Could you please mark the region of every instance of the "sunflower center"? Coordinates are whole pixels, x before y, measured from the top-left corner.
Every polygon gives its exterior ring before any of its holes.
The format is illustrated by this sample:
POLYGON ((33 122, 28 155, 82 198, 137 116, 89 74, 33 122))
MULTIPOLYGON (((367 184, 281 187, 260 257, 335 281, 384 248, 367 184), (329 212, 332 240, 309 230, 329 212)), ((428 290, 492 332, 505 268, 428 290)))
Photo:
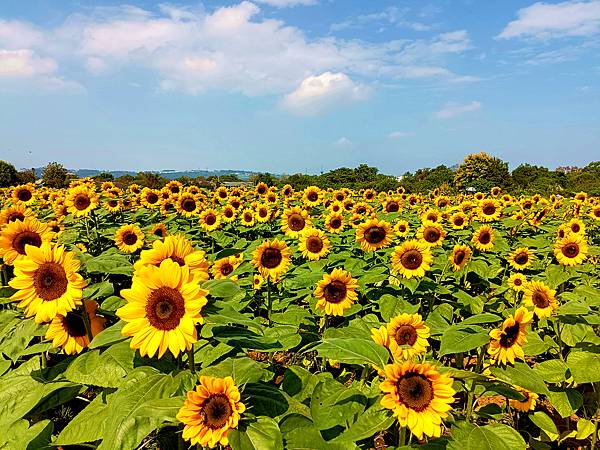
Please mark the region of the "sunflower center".
POLYGON ((522 285, 522 281, 521 278, 515 278, 513 282, 514 285, 516 286, 520 286, 522 285))
POLYGON ((364 236, 366 241, 371 244, 377 244, 383 241, 386 237, 386 232, 384 228, 377 226, 373 226, 364 231, 364 236))
POLYGON ((322 239, 317 236, 311 236, 307 239, 306 243, 306 247, 309 252, 314 253, 318 253, 323 249, 324 245, 322 239))
POLYGON ((433 399, 434 395, 433 385, 429 379, 422 375, 417 373, 407 373, 398 381, 397 386, 398 395, 401 402, 405 404, 408 408, 418 411, 422 411, 426 409, 433 399))
POLYGON ((399 232, 404 233, 406 230, 406 226, 403 224, 399 225, 398 228, 399 232))
MULTIPOLYGON (((166 230, 163 228, 157 228, 154 232, 155 235, 161 237, 165 237, 166 235, 166 230)), ((173 258, 174 257, 170 258, 173 259, 173 258)))
POLYGON ((26 202, 30 200, 32 197, 32 192, 27 189, 23 189, 18 192, 17 197, 20 201, 26 202))
POLYGON ((202 407, 200 414, 205 425, 213 430, 221 428, 225 426, 229 418, 233 413, 229 399, 224 394, 215 394, 206 401, 202 407))
POLYGON ((296 213, 292 213, 288 218, 288 224, 291 230, 296 232, 302 230, 305 226, 305 220, 302 216, 302 215, 296 213))
POLYGON ((478 239, 480 243, 485 245, 486 244, 490 243, 491 239, 491 236, 489 232, 488 231, 484 231, 482 232, 481 232, 478 239))
POLYGON ((314 192, 310 192, 307 196, 308 200, 312 202, 314 202, 318 200, 318 193, 314 192))
POLYGON ((549 300, 546 294, 542 292, 538 291, 537 291, 533 293, 532 297, 532 301, 536 307, 541 308, 545 308, 549 306, 549 300))
POLYGON ((192 198, 187 198, 182 201, 181 206, 184 211, 189 212, 193 212, 196 208, 196 203, 194 199, 192 198))
POLYGON ((405 345, 412 346, 414 345, 418 337, 416 329, 411 325, 406 324, 401 326, 396 329, 395 337, 397 344, 401 346, 405 345))
POLYGON ((84 322, 82 317, 74 313, 70 312, 63 318, 63 325, 66 329, 69 335, 73 337, 81 337, 86 335, 87 333, 84 322))
POLYGON ((138 238, 136 234, 134 232, 128 231, 123 236, 123 242, 127 245, 133 245, 137 242, 138 238))
POLYGON ((334 229, 340 228, 341 226, 341 221, 338 217, 331 219, 330 223, 330 227, 334 229))
POLYGON ((233 211, 230 209, 226 209, 223 213, 226 218, 230 218, 233 217, 233 211))
POLYGON ((438 207, 442 208, 446 206, 447 206, 448 202, 446 200, 442 200, 438 202, 438 207))
POLYGON ((41 236, 37 233, 32 231, 23 231, 15 236, 12 242, 12 246, 20 255, 25 255, 25 245, 32 245, 39 248, 42 242, 41 236))
POLYGON ((486 215, 493 215, 496 211, 496 207, 493 205, 490 204, 483 207, 483 213, 486 215))
POLYGON ((62 296, 67 291, 68 281, 64 268, 60 264, 53 262, 45 262, 38 267, 34 274, 34 287, 37 295, 45 301, 52 301, 62 296))
POLYGON ((245 213, 244 216, 244 220, 247 222, 251 222, 252 220, 252 215, 249 213, 245 213))
POLYGON ((562 249, 562 253, 566 256, 570 258, 575 258, 579 253, 579 247, 577 243, 567 243, 562 249))
POLYGON ((25 218, 24 214, 20 212, 12 212, 8 217, 8 222, 12 222, 18 220, 23 221, 25 218))
POLYGON ((208 214, 205 219, 205 223, 210 226, 210 225, 214 225, 216 222, 216 216, 212 214, 208 214))
POLYGON ((581 229, 579 224, 575 223, 571 225, 571 229, 574 233, 578 233, 580 230, 581 229))
POLYGON ((440 239, 441 235, 438 229, 433 227, 429 227, 424 230, 423 236, 424 240, 430 243, 432 243, 436 242, 440 239))
POLYGON ((399 206, 397 202, 391 202, 387 204, 386 209, 387 212, 396 212, 399 210, 399 206))
POLYGON ((186 264, 184 259, 176 255, 171 255, 169 258, 180 266, 184 266, 186 264))
POLYGON ((401 262, 402 266, 409 270, 414 270, 420 267, 423 261, 423 255, 417 249, 412 249, 405 252, 401 257, 401 262))
POLYGON ((454 256, 454 263, 457 265, 459 265, 465 260, 466 254, 463 250, 460 250, 456 252, 454 256))
POLYGON ((221 266, 220 271, 222 275, 226 276, 232 273, 234 269, 233 265, 229 263, 226 263, 221 266))
POLYGON ((259 216, 262 217, 266 217, 268 212, 268 210, 264 208, 261 208, 259 211, 259 216))
POLYGON ((519 253, 519 254, 515 256, 514 261, 519 265, 524 265, 528 262, 529 258, 528 254, 526 253, 519 253))
POLYGON ((258 194, 262 195, 263 194, 266 192, 266 188, 262 186, 259 186, 257 190, 258 194))
POLYGON ((516 341, 519 334, 520 329, 520 325, 518 322, 513 325, 506 327, 503 331, 503 333, 500 338, 500 345, 504 348, 511 348, 516 341))
POLYGON ((76 209, 81 211, 86 209, 90 206, 91 202, 91 200, 88 195, 81 193, 75 197, 74 202, 73 202, 76 209))
POLYGON ((453 222, 455 226, 462 226, 464 223, 464 219, 461 217, 456 217, 453 222))
POLYGON ((280 250, 277 248, 268 248, 263 251, 261 258, 261 265, 268 269, 273 269, 277 267, 282 261, 283 257, 280 250))
POLYGON ((149 204, 153 204, 159 201, 159 196, 155 193, 149 193, 146 197, 146 200, 149 204))
POLYGON ((118 206, 118 201, 116 200, 109 200, 108 205, 109 203, 109 206, 113 208, 118 206))
POLYGON ((185 314, 185 303, 183 297, 179 291, 169 287, 164 286, 152 291, 148 299, 146 306, 146 316, 150 323, 153 327, 162 330, 171 330, 176 328, 179 324, 180 320, 185 314))
POLYGON ((324 288, 324 296, 326 301, 330 303, 339 303, 345 299, 347 290, 345 283, 341 281, 337 280, 333 280, 328 284, 324 288))

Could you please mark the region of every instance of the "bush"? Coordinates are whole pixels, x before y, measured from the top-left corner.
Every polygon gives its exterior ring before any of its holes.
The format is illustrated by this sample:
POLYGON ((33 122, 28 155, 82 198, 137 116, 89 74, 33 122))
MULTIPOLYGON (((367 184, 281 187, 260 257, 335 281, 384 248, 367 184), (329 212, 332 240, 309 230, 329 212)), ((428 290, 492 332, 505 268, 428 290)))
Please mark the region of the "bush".
POLYGON ((55 188, 62 188, 68 186, 68 171, 64 167, 64 166, 56 162, 51 162, 44 168, 42 176, 42 180, 45 186, 55 188))
POLYGON ((0 160, 0 187, 7 187, 18 183, 19 179, 18 178, 18 174, 16 168, 11 164, 5 161, 0 160))

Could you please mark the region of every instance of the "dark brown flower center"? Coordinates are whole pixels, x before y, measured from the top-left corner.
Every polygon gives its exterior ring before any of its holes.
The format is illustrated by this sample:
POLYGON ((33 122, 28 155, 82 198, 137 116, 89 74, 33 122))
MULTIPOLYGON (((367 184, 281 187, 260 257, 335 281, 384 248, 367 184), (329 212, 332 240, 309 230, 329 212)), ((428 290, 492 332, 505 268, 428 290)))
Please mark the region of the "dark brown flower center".
POLYGON ((32 245, 36 247, 40 247, 42 243, 41 236, 37 232, 29 231, 23 231, 15 236, 12 242, 12 246, 19 254, 24 255, 26 254, 25 249, 25 245, 32 245))
POLYGON ((130 246, 135 244, 137 242, 138 238, 138 237, 135 233, 131 231, 126 231, 128 232, 125 232, 122 238, 122 239, 125 244, 130 246))
POLYGON ((341 227, 342 222, 339 218, 335 217, 331 219, 329 223, 330 227, 334 229, 337 229, 341 227))
POLYGON ((423 236, 424 240, 430 243, 434 243, 438 241, 441 237, 441 233, 439 231, 436 227, 426 227, 423 233, 423 236))
POLYGON ((25 218, 24 214, 20 212, 13 212, 8 215, 8 222, 13 222, 18 220, 23 221, 25 218))
POLYGON ((461 265, 465 259, 466 257, 466 253, 464 250, 460 250, 454 253, 454 264, 459 265, 461 265))
POLYGON ((25 202, 29 201, 32 197, 32 192, 27 189, 20 189, 17 194, 17 198, 21 201, 25 202))
POLYGON ((191 212, 195 211, 196 207, 196 202, 193 198, 187 197, 181 202, 181 207, 183 210, 187 212, 191 212))
POLYGON ((64 268, 60 264, 53 262, 45 262, 38 267, 34 274, 34 287, 37 295, 45 301, 50 301, 55 300, 63 295, 67 290, 68 282, 64 268))
POLYGON ((575 223, 574 222, 571 226, 571 230, 575 233, 577 233, 579 232, 581 228, 579 224, 575 223))
POLYGON ((527 253, 523 252, 518 254, 517 254, 514 259, 515 263, 519 265, 525 265, 529 260, 529 256, 527 253))
POLYGON ((418 335, 416 330, 413 325, 406 324, 401 326, 397 328, 395 335, 395 339, 398 345, 402 346, 404 345, 413 346, 417 339, 418 335))
POLYGON ((170 259, 175 262, 180 266, 184 266, 185 264, 185 260, 182 258, 176 255, 171 255, 169 259, 170 259))
POLYGON ((448 205, 448 202, 445 200, 440 200, 438 203, 438 207, 442 208, 448 205))
POLYGON ((541 291, 535 291, 532 295, 532 301, 535 306, 539 308, 545 308, 549 306, 549 299, 547 295, 543 292, 541 291))
POLYGON ((224 263, 220 268, 220 271, 223 276, 227 276, 233 272, 234 270, 234 268, 232 264, 228 263, 224 263))
POLYGON ((81 337, 87 335, 87 333, 83 319, 80 315, 69 311, 63 320, 63 325, 66 329, 69 335, 73 337, 81 337))
POLYGON ((420 251, 414 249, 410 249, 402 254, 400 259, 403 267, 409 270, 414 270, 420 267, 423 261, 423 256, 420 251))
POLYGON ((486 230, 480 233, 478 239, 480 243, 485 245, 491 242, 491 237, 490 233, 486 230))
POLYGON ((216 216, 213 214, 208 214, 205 218, 205 223, 210 226, 215 224, 217 220, 216 216))
POLYGON ((517 339, 519 335, 520 329, 520 325, 517 321, 516 323, 503 329, 503 333, 500 338, 500 345, 504 348, 509 348, 513 346, 517 339))
POLYGON ((488 204, 483 207, 483 213, 486 215, 493 215, 496 211, 496 207, 492 204, 488 204))
POLYGON ((147 319, 154 328, 162 330, 170 330, 174 329, 178 326, 181 319, 185 313, 185 303, 182 295, 178 290, 164 286, 152 291, 147 301, 145 310, 147 319))
POLYGON ((562 247, 562 252, 566 257, 571 258, 575 258, 579 253, 579 247, 577 243, 569 243, 562 247))
POLYGON ((384 228, 377 226, 371 226, 364 232, 364 236, 366 241, 371 244, 377 244, 383 241, 386 237, 386 232, 384 228))
POLYGON ((229 401, 228 397, 223 394, 213 394, 204 404, 201 409, 200 414, 204 425, 213 430, 219 429, 225 426, 233 412, 230 401, 229 401))
POLYGON ((160 227, 154 230, 154 234, 157 236, 161 237, 165 237, 166 235, 166 231, 164 228, 160 227))
POLYGON ((386 211, 391 213, 399 211, 399 204, 396 202, 389 202, 386 206, 386 211))
POLYGON ((268 269, 273 269, 277 267, 281 264, 283 257, 281 251, 277 248, 269 247, 264 250, 261 256, 261 265, 268 269))
POLYGON ((259 186, 257 189, 257 193, 261 195, 263 195, 266 191, 266 187, 264 186, 259 186))
POLYGON ((150 204, 154 204, 159 201, 159 197, 156 193, 152 192, 150 193, 148 193, 146 197, 146 201, 150 204))
POLYGON ((225 209, 223 212, 223 213, 226 218, 230 218, 233 217, 233 210, 231 209, 225 209))
POLYGON ((306 241, 306 247, 309 252, 314 253, 318 253, 323 249, 324 245, 324 244, 321 238, 317 236, 310 236, 306 241))
POLYGON ((292 213, 288 218, 288 225, 291 230, 296 232, 301 230, 304 229, 305 225, 305 219, 301 216, 303 215, 296 213, 292 213))
POLYGON ((345 299, 347 291, 346 285, 344 282, 337 280, 333 280, 328 284, 324 287, 323 292, 324 297, 327 302, 332 303, 339 303, 345 299))
POLYGON ((267 216, 268 212, 269 211, 265 208, 260 208, 259 211, 259 216, 263 218, 267 216))
POLYGON ((76 196, 74 200, 74 205, 76 209, 80 211, 87 209, 91 204, 91 200, 90 198, 87 194, 81 193, 77 195, 76 196))
POLYGON ((433 386, 430 380, 422 374, 414 373, 407 373, 397 382, 397 390, 400 401, 407 407, 416 411, 421 411, 425 410, 434 398, 434 393, 433 386))
POLYGON ((521 286, 522 284, 522 279, 520 278, 516 278, 513 280, 513 284, 516 286, 521 286))
POLYGON ((462 226, 464 223, 464 218, 460 216, 456 217, 455 217, 453 222, 455 226, 462 226))
POLYGON ((307 199, 312 202, 316 202, 317 201, 319 197, 317 192, 312 191, 307 195, 307 199))

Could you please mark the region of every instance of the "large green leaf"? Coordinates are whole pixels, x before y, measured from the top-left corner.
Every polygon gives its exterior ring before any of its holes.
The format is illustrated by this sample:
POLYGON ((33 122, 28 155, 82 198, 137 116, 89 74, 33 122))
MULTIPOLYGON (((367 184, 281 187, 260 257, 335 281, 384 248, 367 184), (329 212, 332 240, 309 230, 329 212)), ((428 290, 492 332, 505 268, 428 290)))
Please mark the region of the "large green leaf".
POLYGON ((97 441, 101 439, 103 435, 104 426, 107 415, 107 406, 103 395, 98 395, 93 401, 68 423, 66 427, 63 429, 54 443, 57 445, 71 445, 97 441))
POLYGON ((543 361, 539 364, 533 369, 544 381, 551 383, 560 383, 566 380, 566 376, 568 368, 566 364, 562 360, 556 359, 551 359, 549 360, 543 361))
POLYGON ((50 442, 54 425, 50 420, 42 420, 31 425, 25 420, 20 420, 3 429, 0 435, 0 449, 13 450, 51 450, 50 442))
POLYGON ((88 348, 92 349, 109 346, 115 343, 123 341, 129 338, 122 335, 121 331, 124 326, 127 323, 123 321, 120 321, 115 324, 107 328, 94 337, 88 348))
POLYGON ((240 426, 239 429, 231 430, 228 435, 229 443, 233 450, 283 450, 283 441, 281 432, 275 420, 269 417, 260 417, 256 420, 245 425, 240 426))
POLYGON ((334 380, 329 380, 318 383, 313 392, 310 404, 311 414, 313 421, 316 427, 322 431, 343 423, 356 415, 361 414, 366 407, 367 399, 358 388, 349 388, 341 384, 334 380))
POLYGON ((417 313, 419 309, 419 305, 414 305, 400 297, 389 294, 385 294, 380 297, 378 302, 381 315, 384 321, 389 322, 391 318, 404 313, 412 314, 417 313))
POLYGON ((133 363, 135 351, 131 349, 128 342, 121 342, 110 347, 102 351, 98 349, 90 351, 81 355, 70 364, 65 372, 65 376, 68 380, 79 383, 89 385, 105 387, 118 387, 121 383, 123 379, 133 367, 133 363))
POLYGON ((550 387, 549 390, 548 398, 561 417, 566 418, 570 416, 578 410, 583 404, 583 397, 581 393, 575 389, 569 388, 550 387))
POLYGON ((359 415, 357 420, 345 431, 334 439, 333 442, 355 442, 372 436, 377 433, 387 429, 395 422, 396 418, 392 415, 390 410, 384 409, 377 403, 376 404, 359 415))
POLYGON ((493 375, 500 380, 513 385, 519 386, 532 392, 540 394, 549 394, 548 389, 542 378, 525 363, 516 362, 514 366, 499 367, 497 366, 490 369, 493 375))
POLYGON ((131 275, 133 274, 133 267, 127 256, 117 253, 114 251, 107 251, 101 255, 86 260, 85 264, 88 273, 108 274, 131 275))
POLYGON ((451 428, 452 439, 447 446, 447 450, 525 450, 527 445, 522 436, 515 430, 504 424, 492 424, 481 427, 477 425, 464 422, 458 422, 451 428))
POLYGON ((445 330, 442 335, 440 347, 440 356, 451 354, 466 352, 473 349, 480 347, 488 343, 490 339, 489 335, 482 328, 475 325, 469 326, 453 326, 445 330))
POLYGON ((570 370, 575 382, 580 383, 588 383, 600 381, 600 354, 583 351, 578 351, 571 351, 567 357, 567 365, 570 370))
POLYGON ((221 279, 217 280, 209 280, 202 284, 202 288, 208 290, 211 296, 221 298, 227 298, 235 296, 236 294, 240 292, 240 287, 234 282, 228 279, 221 279))
POLYGON ((255 361, 247 357, 242 357, 238 358, 228 358, 214 366, 202 369, 200 375, 221 377, 231 376, 238 386, 250 383, 255 383, 261 381, 268 381, 272 377, 272 373, 265 369, 263 364, 255 361))
POLYGON ((357 338, 326 338, 314 348, 320 357, 351 364, 365 365, 370 364, 382 368, 389 362, 389 354, 386 348, 375 343, 369 340, 357 338))

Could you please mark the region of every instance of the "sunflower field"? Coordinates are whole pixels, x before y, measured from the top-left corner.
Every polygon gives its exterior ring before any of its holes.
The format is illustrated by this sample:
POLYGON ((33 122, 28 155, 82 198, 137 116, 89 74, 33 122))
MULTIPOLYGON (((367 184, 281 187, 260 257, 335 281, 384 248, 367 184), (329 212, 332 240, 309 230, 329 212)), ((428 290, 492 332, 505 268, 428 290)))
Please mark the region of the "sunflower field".
POLYGON ((219 449, 248 450, 305 449, 327 450, 417 448, 458 450, 507 449, 596 448, 600 415, 600 270, 600 199, 582 192, 570 197, 514 196, 495 189, 470 195, 414 194, 310 187, 297 193, 291 186, 207 189, 172 181, 160 190, 79 179, 63 190, 25 184, 0 190, 0 449, 219 449))

